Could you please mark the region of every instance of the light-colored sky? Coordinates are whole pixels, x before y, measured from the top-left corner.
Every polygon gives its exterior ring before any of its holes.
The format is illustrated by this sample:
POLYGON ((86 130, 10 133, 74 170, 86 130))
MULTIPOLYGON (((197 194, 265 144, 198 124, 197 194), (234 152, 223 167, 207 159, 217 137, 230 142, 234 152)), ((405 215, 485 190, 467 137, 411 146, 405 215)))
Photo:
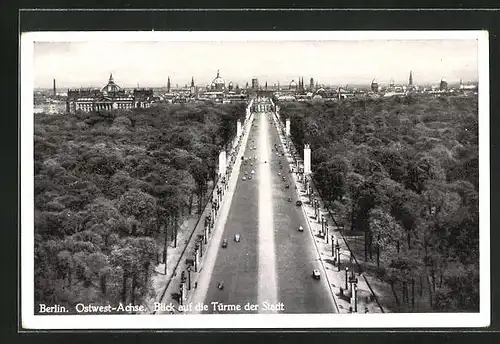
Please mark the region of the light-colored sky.
POLYGON ((100 87, 107 83, 111 72, 117 84, 124 87, 152 87, 165 86, 169 75, 173 86, 189 84, 193 75, 196 85, 206 85, 214 78, 218 68, 224 80, 243 86, 256 76, 262 85, 267 81, 270 86, 279 81, 282 86, 299 77, 304 77, 304 83, 308 84, 311 77, 323 84, 364 84, 369 85, 373 77, 381 84, 387 84, 392 77, 396 83, 407 83, 409 71, 413 71, 414 84, 438 84, 442 76, 450 83, 458 82, 462 77, 464 81, 476 81, 478 77, 478 42, 474 39, 462 40, 384 40, 354 41, 253 41, 181 42, 177 41, 137 42, 96 41, 90 42, 34 42, 34 87, 39 88, 51 88, 54 77, 58 88, 81 87, 100 87))

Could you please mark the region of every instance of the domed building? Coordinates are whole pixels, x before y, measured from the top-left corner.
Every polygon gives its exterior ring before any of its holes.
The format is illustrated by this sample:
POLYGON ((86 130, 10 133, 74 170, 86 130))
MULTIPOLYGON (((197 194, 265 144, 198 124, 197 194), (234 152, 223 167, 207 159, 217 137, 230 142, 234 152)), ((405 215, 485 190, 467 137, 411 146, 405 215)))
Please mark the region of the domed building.
POLYGON ((112 93, 112 94, 121 92, 122 90, 122 88, 115 83, 111 72, 108 82, 108 84, 104 86, 100 89, 100 91, 103 95, 107 95, 108 93, 112 93))
POLYGON ((217 70, 217 74, 216 78, 212 81, 211 88, 212 91, 224 91, 225 89, 225 83, 224 79, 220 77, 219 70, 217 70))
POLYGON ((294 80, 292 80, 289 85, 289 89, 292 90, 297 90, 298 85, 297 84, 294 80))
POLYGON ((112 74, 111 73, 108 82, 104 87, 95 89, 91 88, 69 89, 66 102, 67 112, 72 113, 78 111, 83 111, 87 112, 94 111, 107 111, 115 109, 128 109, 136 107, 149 107, 154 99, 154 93, 152 89, 142 88, 135 88, 132 94, 128 93, 114 82, 112 74))

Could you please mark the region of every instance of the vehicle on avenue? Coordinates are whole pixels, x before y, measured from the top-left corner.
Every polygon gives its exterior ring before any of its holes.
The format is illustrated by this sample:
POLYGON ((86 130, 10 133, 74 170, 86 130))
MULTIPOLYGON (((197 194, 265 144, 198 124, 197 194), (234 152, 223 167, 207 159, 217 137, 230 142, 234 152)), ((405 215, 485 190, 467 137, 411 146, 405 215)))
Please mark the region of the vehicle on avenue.
POLYGON ((248 180, 251 180, 252 178, 252 176, 250 174, 248 177, 248 180))
POLYGON ((245 181, 246 179, 245 175, 244 177, 243 175, 242 180, 245 181))
POLYGON ((301 224, 298 228, 299 233, 300 232, 303 232, 304 230, 303 226, 301 224))
POLYGON ((312 275, 314 279, 320 279, 320 273, 318 269, 314 269, 312 275))
POLYGON ((278 172, 278 176, 281 176, 281 172, 278 172))
POLYGON ((252 169, 251 174, 254 174, 256 172, 253 170, 252 169))
POLYGON ((289 189, 289 184, 286 184, 285 187, 287 189, 289 189))
POLYGON ((288 202, 291 202, 292 201, 291 197, 288 197, 288 202))
POLYGON ((234 239, 235 242, 240 242, 240 234, 235 234, 234 239))
POLYGON ((302 206, 302 201, 301 200, 297 200, 296 202, 296 206, 302 206))
POLYGON ((223 283, 225 282, 221 281, 223 282, 219 282, 217 286, 218 289, 220 290, 224 289, 224 284, 223 283))
POLYGON ((222 248, 227 248, 228 244, 228 240, 227 239, 223 239, 222 244, 222 248))

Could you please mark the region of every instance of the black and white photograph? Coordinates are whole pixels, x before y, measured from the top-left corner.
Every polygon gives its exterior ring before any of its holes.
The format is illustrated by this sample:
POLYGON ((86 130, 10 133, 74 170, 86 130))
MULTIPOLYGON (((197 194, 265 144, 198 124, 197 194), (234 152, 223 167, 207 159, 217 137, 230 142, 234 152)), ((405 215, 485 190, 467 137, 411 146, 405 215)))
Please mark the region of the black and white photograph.
POLYGON ((488 33, 484 31, 329 31, 81 32, 32 32, 21 34, 21 306, 21 327, 28 329, 155 329, 266 328, 480 327, 490 324, 489 121, 488 33))

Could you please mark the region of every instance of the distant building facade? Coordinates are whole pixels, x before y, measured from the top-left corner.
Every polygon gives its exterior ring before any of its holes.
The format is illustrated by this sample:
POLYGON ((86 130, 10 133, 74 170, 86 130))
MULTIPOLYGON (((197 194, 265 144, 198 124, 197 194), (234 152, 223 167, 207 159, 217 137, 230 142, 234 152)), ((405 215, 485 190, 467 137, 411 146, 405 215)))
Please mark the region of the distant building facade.
POLYGON ((128 93, 115 83, 112 74, 111 74, 107 84, 100 89, 83 88, 77 89, 69 89, 66 102, 66 108, 67 112, 72 113, 79 111, 87 112, 117 109, 128 109, 136 107, 150 107, 153 100, 153 90, 142 88, 134 89, 133 94, 128 93))
MULTIPOLYGON (((212 101, 216 103, 228 103, 243 102, 248 99, 248 89, 248 82, 246 88, 243 92, 239 86, 230 81, 226 88, 226 82, 220 75, 219 69, 216 76, 210 84, 206 86, 205 91, 199 92, 193 100, 203 101, 208 100, 212 101)), ((254 81, 252 79, 252 86, 254 81)))

